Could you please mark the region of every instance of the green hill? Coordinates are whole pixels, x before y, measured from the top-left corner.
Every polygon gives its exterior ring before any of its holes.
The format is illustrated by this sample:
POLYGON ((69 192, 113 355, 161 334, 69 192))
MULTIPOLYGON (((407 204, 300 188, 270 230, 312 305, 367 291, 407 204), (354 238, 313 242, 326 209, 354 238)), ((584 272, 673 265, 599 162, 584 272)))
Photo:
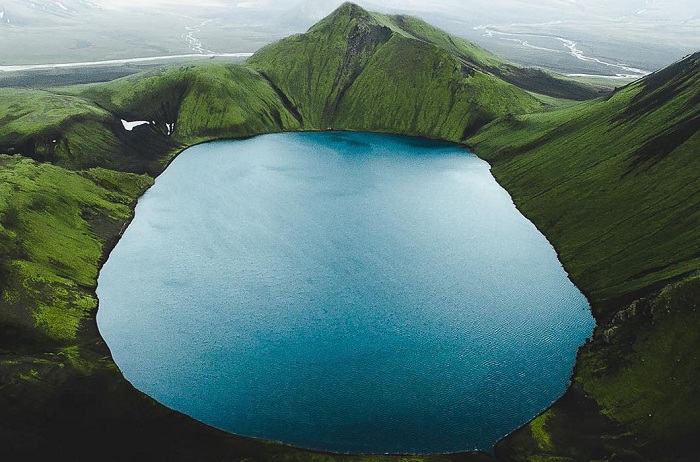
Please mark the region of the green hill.
POLYGON ((380 460, 490 460, 484 453, 410 458, 321 454, 224 434, 165 408, 133 389, 117 370, 97 330, 95 285, 99 267, 131 217, 135 200, 180 150, 195 143, 218 138, 235 138, 280 131, 342 129, 399 133, 464 142, 492 164, 494 175, 512 195, 516 204, 554 244, 573 281, 589 296, 598 324, 593 340, 582 348, 569 392, 542 415, 500 442, 496 450, 500 460, 539 461, 618 460, 695 460, 700 422, 697 385, 700 381, 698 318, 700 251, 700 158, 700 55, 693 56, 600 99, 580 102, 555 111, 527 92, 580 100, 596 94, 592 89, 539 71, 518 68, 463 40, 452 37, 415 18, 378 15, 347 3, 308 31, 264 48, 244 65, 201 65, 176 67, 99 84, 51 90, 0 89, 0 151, 14 156, 0 156, 0 431, 2 460, 38 460, 64 452, 74 460, 380 460), (150 123, 127 131, 120 119, 150 123))
POLYGON ((592 88, 538 71, 519 68, 470 43, 447 34, 415 18, 400 16, 386 16, 368 12, 355 5, 346 3, 306 33, 288 38, 263 48, 248 61, 247 65, 258 71, 283 93, 304 117, 304 128, 311 129, 342 128, 399 132, 457 141, 461 141, 489 120, 508 114, 519 114, 535 110, 541 103, 523 90, 534 90, 554 96, 566 96, 572 98, 590 98, 598 95, 592 88), (539 75, 539 85, 532 85, 528 76, 532 73, 539 75))

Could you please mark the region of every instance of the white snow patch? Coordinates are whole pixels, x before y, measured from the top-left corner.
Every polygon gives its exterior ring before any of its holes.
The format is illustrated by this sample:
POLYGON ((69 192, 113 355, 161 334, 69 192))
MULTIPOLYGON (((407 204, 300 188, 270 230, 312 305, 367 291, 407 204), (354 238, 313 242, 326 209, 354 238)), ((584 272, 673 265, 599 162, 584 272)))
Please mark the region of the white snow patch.
POLYGON ((123 119, 121 119, 121 121, 123 125, 125 130, 130 131, 132 131, 135 127, 151 123, 148 121, 127 121, 123 119))
POLYGON ((54 2, 57 6, 65 11, 69 11, 69 10, 66 6, 59 2, 54 2))
POLYGON ((5 12, 4 11, 0 11, 0 19, 3 19, 5 14, 5 12))

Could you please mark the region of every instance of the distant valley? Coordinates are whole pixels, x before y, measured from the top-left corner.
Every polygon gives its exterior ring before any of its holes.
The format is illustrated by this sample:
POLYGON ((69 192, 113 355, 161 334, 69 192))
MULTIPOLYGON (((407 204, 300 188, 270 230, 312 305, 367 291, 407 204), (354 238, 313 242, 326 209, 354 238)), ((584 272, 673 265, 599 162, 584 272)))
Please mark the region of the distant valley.
MULTIPOLYGON (((303 32, 340 4, 339 0, 302 0, 294 4, 278 1, 258 3, 211 1, 195 6, 176 0, 161 0, 150 3, 73 0, 5 0, 0 6, 0 38, 4 44, 0 66, 97 61, 170 55, 200 54, 250 53, 289 34, 303 32), (159 16, 159 28, 147 27, 153 16, 159 16)), ((700 41, 694 33, 700 26, 700 12, 694 2, 686 0, 675 2, 628 0, 624 2, 574 2, 562 12, 560 3, 552 0, 530 4, 512 1, 500 2, 497 9, 484 0, 473 0, 466 4, 455 2, 451 8, 432 8, 431 4, 406 6, 397 0, 384 3, 360 2, 363 6, 385 13, 418 13, 427 20, 458 36, 466 38, 520 64, 543 67, 568 74, 639 75, 636 71, 624 71, 624 67, 647 71, 656 70, 700 48, 700 41), (516 23, 506 19, 515 14, 521 19, 516 23)))

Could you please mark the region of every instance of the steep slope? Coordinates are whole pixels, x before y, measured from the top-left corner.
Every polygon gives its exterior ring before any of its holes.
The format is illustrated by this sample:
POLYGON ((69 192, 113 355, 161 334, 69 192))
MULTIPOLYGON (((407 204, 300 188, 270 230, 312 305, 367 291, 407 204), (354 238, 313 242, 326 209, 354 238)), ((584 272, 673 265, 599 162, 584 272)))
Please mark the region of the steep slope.
POLYGON ((700 193, 700 52, 616 92, 607 100, 591 102, 561 111, 507 119, 494 123, 470 141, 479 154, 492 161, 494 174, 513 195, 517 204, 552 241, 573 281, 590 297, 599 324, 593 340, 581 350, 571 389, 555 406, 498 445, 498 456, 506 460, 539 461, 545 456, 565 460, 601 459, 616 453, 625 460, 692 460, 699 450, 696 432, 700 429, 700 404, 696 385, 700 379, 700 337, 697 332, 700 298, 700 193))
POLYGON ((0 93, 0 105, 3 109, 0 121, 0 150, 11 153, 18 152, 40 161, 68 164, 75 166, 105 164, 111 163, 109 150, 79 149, 75 156, 64 134, 76 126, 91 125, 91 138, 105 146, 111 146, 113 142, 108 134, 96 127, 110 123, 113 119, 112 114, 86 100, 74 96, 62 95, 36 90, 2 89, 0 93))
POLYGON ((700 138, 700 55, 696 54, 662 71, 621 89, 604 101, 592 101, 558 111, 506 119, 493 124, 468 142, 485 158, 494 164, 493 172, 512 192, 519 207, 541 227, 558 249, 562 260, 579 286, 601 307, 607 301, 613 303, 621 297, 630 296, 657 283, 675 279, 700 267, 697 229, 700 224, 700 180, 697 175, 700 159, 697 155, 700 138))

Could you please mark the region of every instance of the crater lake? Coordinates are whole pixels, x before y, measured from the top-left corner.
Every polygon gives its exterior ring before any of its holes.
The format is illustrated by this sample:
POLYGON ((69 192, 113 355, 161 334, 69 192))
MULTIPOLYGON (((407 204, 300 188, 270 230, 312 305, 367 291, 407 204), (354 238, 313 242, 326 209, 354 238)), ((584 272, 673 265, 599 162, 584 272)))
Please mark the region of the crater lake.
POLYGON ((326 451, 364 453, 436 453, 493 448, 494 443, 541 412, 567 389, 578 347, 591 335, 595 323, 585 298, 569 279, 547 239, 517 210, 507 192, 492 177, 488 164, 459 146, 418 139, 366 133, 324 132, 265 135, 245 140, 209 142, 183 151, 139 201, 134 219, 104 265, 99 278, 99 327, 121 371, 135 387, 168 406, 225 431, 326 451))

